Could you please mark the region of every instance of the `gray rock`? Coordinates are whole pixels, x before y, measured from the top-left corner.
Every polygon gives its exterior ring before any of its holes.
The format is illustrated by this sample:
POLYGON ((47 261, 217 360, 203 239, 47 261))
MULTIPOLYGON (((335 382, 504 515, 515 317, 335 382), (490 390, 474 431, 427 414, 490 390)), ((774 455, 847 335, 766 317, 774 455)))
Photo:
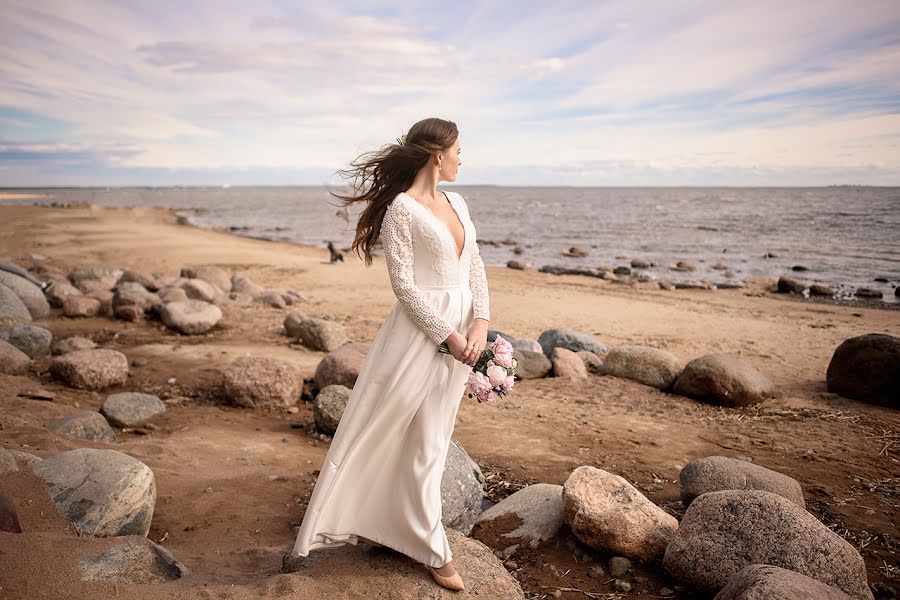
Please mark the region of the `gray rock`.
POLYGON ((28 323, 32 321, 32 317, 27 307, 17 295, 8 287, 0 283, 0 327, 4 327, 19 324, 28 323))
POLYGON ((524 270, 528 267, 525 262, 518 260, 509 260, 506 264, 507 268, 518 270, 524 270))
POLYGON ((608 352, 607 346, 602 342, 593 336, 585 333, 564 329, 550 329, 541 333, 538 339, 543 351, 546 356, 551 357, 554 348, 558 347, 562 347, 575 352, 582 350, 587 350, 599 355, 608 352))
POLYGON ((181 277, 188 278, 201 279, 216 287, 226 293, 232 291, 232 278, 225 270, 219 267, 208 265, 183 267, 181 271, 181 277))
POLYGON ((42 290, 36 285, 24 278, 6 271, 0 270, 0 283, 10 289, 22 302, 26 307, 29 312, 32 319, 41 319, 49 316, 50 310, 49 304, 42 290))
POLYGON ((715 600, 851 600, 850 596, 838 589, 827 585, 808 576, 775 566, 757 564, 746 567, 733 576, 725 587, 715 596, 715 600))
POLYGON ((775 493, 793 502, 802 508, 805 508, 805 502, 801 486, 796 480, 786 475, 746 461, 722 456, 710 456, 693 461, 686 465, 679 475, 682 503, 688 507, 696 497, 708 492, 724 490, 762 490, 775 493))
POLYGON ((739 570, 754 564, 767 564, 798 572, 840 589, 855 598, 871 599, 872 595, 867 586, 865 564, 856 549, 796 504, 771 492, 742 490, 710 492, 696 498, 684 515, 678 530, 666 549, 663 563, 666 570, 674 580, 708 594, 719 592, 739 570))
POLYGON ((484 496, 484 477, 479 467, 468 455, 459 441, 454 439, 449 444, 441 482, 442 522, 445 527, 452 528, 468 536, 481 512, 481 507, 484 496))
POLYGON ((574 379, 587 379, 588 376, 587 369, 584 362, 579 355, 574 352, 562 347, 555 347, 551 355, 552 371, 552 376, 574 379))
POLYGON ((855 294, 857 298, 862 298, 879 299, 883 298, 883 294, 880 290, 869 288, 864 287, 860 287, 856 290, 855 294))
POLYGON ((86 534, 97 537, 133 535, 146 536, 149 530, 156 499, 156 490, 153 472, 143 463, 132 457, 117 451, 105 449, 82 448, 58 454, 30 466, 33 472, 44 480, 48 494, 55 504, 62 517, 86 534))
POLYGON ((286 316, 283 322, 284 329, 287 337, 296 339, 300 337, 301 333, 301 325, 303 321, 307 320, 308 317, 304 314, 299 312, 292 312, 286 316))
POLYGON ((496 340, 497 336, 501 336, 505 340, 509 342, 514 347, 519 340, 513 336, 501 331, 489 329, 487 336, 487 343, 490 344, 496 340))
POLYGON ((109 349, 95 349, 74 351, 52 359, 49 370, 52 377, 72 387, 93 390, 99 390, 110 386, 124 384, 129 372, 128 361, 125 355, 115 350, 109 349))
POLYGON ((835 351, 829 364, 826 375, 828 390, 845 397, 888 406, 896 409, 900 407, 900 338, 886 334, 874 333, 847 339, 841 343, 835 351))
POLYGON ((18 470, 16 457, 8 450, 6 448, 0 447, 0 475, 7 473, 14 472, 18 470))
POLYGON ((641 269, 646 269, 650 267, 649 262, 641 259, 633 259, 630 264, 632 268, 641 269))
POLYGON ((174 302, 185 301, 189 299, 184 289, 176 287, 168 287, 161 290, 158 294, 162 303, 166 304, 174 302))
POLYGON ((351 393, 350 389, 341 385, 330 385, 320 391, 316 398, 313 408, 313 414, 317 430, 332 436, 336 430, 351 393))
POLYGON ((23 375, 28 372, 31 364, 31 360, 29 356, 14 346, 3 340, 0 340, 0 373, 8 375, 23 375))
POLYGON ((785 276, 781 276, 778 280, 777 285, 777 289, 778 293, 788 293, 801 294, 806 289, 807 284, 793 278, 785 276))
POLYGON ((213 285, 202 279, 189 279, 182 287, 189 299, 193 299, 211 303, 217 298, 217 290, 213 285))
POLYGON ((663 555, 670 540, 679 526, 677 520, 651 502, 622 477, 590 466, 582 466, 575 469, 566 480, 563 491, 564 520, 578 539, 592 548, 619 554, 632 558, 655 559, 663 555))
POLYGON ((514 349, 513 355, 517 362, 515 373, 517 379, 535 379, 545 377, 550 371, 552 367, 552 361, 541 351, 536 352, 527 350, 514 349))
POLYGON ((295 364, 275 358, 256 356, 245 356, 234 361, 223 373, 223 389, 225 397, 235 405, 249 407, 281 408, 293 406, 299 400, 303 381, 295 364))
POLYGON ((604 359, 591 352, 584 350, 576 353, 583 361, 588 373, 598 375, 605 374, 604 359))
POLYGON ((299 326, 299 340, 305 346, 313 350, 328 352, 334 351, 344 344, 347 340, 346 332, 342 325, 333 321, 315 318, 310 318, 301 322, 299 326))
POLYGON ((165 413, 166 409, 165 405, 156 395, 134 392, 126 392, 108 395, 101 408, 100 413, 108 419, 110 423, 122 427, 138 427, 143 425, 153 418, 165 413))
POLYGON ((518 523, 514 528, 511 524, 499 536, 506 540, 503 544, 523 543, 534 549, 542 542, 555 536, 563 525, 563 515, 562 486, 553 484, 539 483, 523 488, 481 513, 476 522, 476 527, 495 527, 494 522, 512 515, 518 518, 518 523))
POLYGON ((84 318, 97 316, 101 308, 101 302, 96 298, 86 295, 81 295, 77 296, 73 295, 65 299, 62 307, 64 315, 68 317, 79 317, 84 318))
POLYGON ((117 281, 116 285, 129 282, 138 283, 149 291, 154 292, 158 290, 157 279, 150 274, 142 271, 130 269, 126 269, 117 281))
POLYGON ((145 537, 131 535, 122 537, 120 542, 110 547, 107 551, 96 557, 88 556, 80 561, 81 574, 84 581, 106 581, 137 584, 160 583, 176 580, 191 573, 184 565, 177 561, 169 551, 145 537))
POLYGON ((509 340, 514 349, 533 352, 544 352, 541 346, 536 340, 529 338, 522 338, 514 340, 509 340))
POLYGON ((264 291, 262 287, 258 285, 246 276, 241 274, 236 273, 232 275, 231 280, 232 285, 231 292, 246 294, 254 298, 264 291))
POLYGON ((53 355, 61 355, 82 350, 90 350, 96 348, 96 344, 88 338, 80 336, 74 336, 54 341, 51 346, 51 351, 53 355))
POLYGON ((101 414, 95 411, 80 411, 52 421, 46 427, 57 434, 67 438, 102 442, 107 443, 115 443, 117 439, 116 434, 101 414))
POLYGON ((80 289, 87 282, 91 282, 95 284, 94 289, 100 288, 111 289, 115 286, 124 273, 123 269, 112 268, 101 266, 84 266, 74 269, 69 275, 69 280, 80 289))
POLYGON ((82 291, 75 287, 67 280, 54 280, 54 285, 48 290, 45 295, 50 305, 54 307, 61 308, 66 298, 70 296, 77 296, 82 295, 82 291))
POLYGON ((282 309, 286 308, 287 304, 281 292, 270 290, 265 290, 259 294, 256 299, 262 303, 272 307, 282 309))
POLYGON ((28 324, 15 325, 0 331, 0 340, 6 341, 20 350, 31 358, 36 358, 46 356, 50 354, 50 348, 53 337, 51 332, 44 328, 28 324))
POLYGON ((624 576, 632 569, 632 563, 628 558, 620 556, 611 557, 608 563, 608 568, 611 576, 617 578, 624 576))
POLYGON ((662 390, 670 388, 674 383, 682 371, 683 365, 674 355, 667 351, 651 347, 630 345, 624 345, 612 349, 607 355, 603 363, 605 374, 617 377, 630 379, 662 390))
POLYGON ((810 294, 816 296, 823 296, 830 297, 834 295, 834 291, 831 287, 820 284, 814 284, 810 286, 810 294))
POLYGON ((317 365, 314 376, 316 387, 321 390, 329 385, 338 384, 350 388, 354 386, 360 370, 370 347, 369 343, 352 342, 347 343, 324 357, 317 365))
POLYGON ((217 306, 200 300, 186 300, 173 302, 163 305, 159 315, 166 326, 183 334, 194 335, 205 333, 215 326, 222 317, 222 312, 217 306))
POLYGON ((162 302, 158 295, 150 292, 140 284, 135 282, 123 282, 116 287, 112 302, 113 312, 116 318, 133 321, 142 319, 148 313, 159 313, 162 306, 162 302))
POLYGON ((674 393, 714 404, 736 407, 755 403, 774 396, 774 390, 770 382, 754 368, 742 359, 734 355, 712 354, 692 360, 685 368, 675 383, 674 393))

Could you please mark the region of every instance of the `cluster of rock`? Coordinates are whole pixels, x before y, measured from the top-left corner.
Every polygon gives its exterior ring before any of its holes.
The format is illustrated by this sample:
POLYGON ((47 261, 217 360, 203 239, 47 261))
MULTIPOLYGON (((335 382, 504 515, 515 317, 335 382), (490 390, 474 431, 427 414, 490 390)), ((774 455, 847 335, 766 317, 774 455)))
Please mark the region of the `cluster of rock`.
MULTIPOLYGON (((591 466, 576 467, 562 486, 541 483, 527 486, 480 514, 472 535, 489 543, 499 556, 510 560, 521 547, 535 548, 567 526, 586 547, 614 556, 608 564, 613 586, 619 593, 632 589, 626 578, 632 561, 661 562, 666 572, 678 584, 721 599, 782 598, 788 600, 808 598, 872 598, 862 557, 852 546, 807 512, 800 484, 788 476, 740 459, 716 456, 699 459, 687 465, 680 473, 681 499, 689 507, 680 521, 653 503, 622 477, 591 466)), ((662 588, 659 596, 671 595, 671 590, 662 588)), ((604 575, 601 564, 591 568, 604 575)))

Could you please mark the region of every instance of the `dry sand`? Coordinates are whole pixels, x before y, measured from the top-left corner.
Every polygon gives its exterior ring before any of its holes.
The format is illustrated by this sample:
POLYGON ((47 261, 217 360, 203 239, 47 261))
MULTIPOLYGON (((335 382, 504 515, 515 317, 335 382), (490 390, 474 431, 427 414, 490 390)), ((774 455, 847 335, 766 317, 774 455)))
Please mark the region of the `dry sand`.
MULTIPOLYGON (((563 327, 592 333, 609 345, 642 344, 668 349, 685 362, 709 352, 739 353, 773 381, 780 396, 750 409, 721 409, 615 378, 593 376, 586 384, 547 379, 518 382, 508 399, 485 405, 463 398, 454 434, 486 474, 494 501, 531 482, 563 483, 573 468, 589 464, 624 476, 654 501, 679 515, 677 473, 688 461, 708 455, 744 456, 800 480, 811 512, 862 551, 871 584, 900 588, 897 569, 900 479, 897 411, 827 395, 824 378, 833 350, 847 337, 878 331, 900 336, 900 311, 787 300, 760 290, 670 291, 613 284, 592 278, 488 267, 493 329, 536 339, 544 328, 563 327)), ((220 326, 203 336, 181 337, 152 322, 129 323, 103 318, 72 320, 54 316, 38 322, 59 337, 79 333, 149 364, 133 369, 128 386, 94 393, 68 389, 49 380, 46 359, 37 360, 31 378, 1 376, 0 443, 45 457, 77 447, 112 447, 146 462, 155 472, 158 497, 150 534, 192 570, 191 576, 169 584, 137 586, 79 583, 73 537, 34 477, 23 471, 0 477, 0 492, 15 496, 25 534, 0 533, 0 598, 239 598, 318 597, 336 585, 366 590, 357 573, 339 572, 278 576, 283 554, 290 549, 327 444, 290 425, 310 418, 311 406, 303 402, 297 415, 234 408, 214 402, 219 370, 246 353, 290 358, 310 377, 323 354, 292 345, 279 333, 285 311, 256 304, 245 309, 227 309, 220 326), (122 433, 116 445, 79 443, 49 434, 46 423, 78 409, 98 409, 108 393, 125 390, 152 391, 168 401, 169 409, 154 431, 122 433), (53 403, 18 396, 37 386, 56 394, 53 403)), ((158 209, 59 208, 0 205, 0 254, 29 267, 29 253, 47 256, 41 263, 59 269, 95 264, 176 273, 185 265, 211 264, 246 273, 261 285, 299 291, 308 299, 299 307, 305 314, 342 321, 353 341, 371 341, 394 302, 381 256, 370 269, 350 255, 344 263, 328 264, 326 249, 244 238, 180 225, 169 211, 158 209)), ((516 555, 517 575, 528 598, 539 598, 557 587, 611 594, 611 579, 589 579, 586 568, 609 555, 593 554, 589 561, 573 556, 574 538, 567 530, 535 550, 516 555)), ((631 598, 652 598, 672 582, 653 564, 637 565, 631 598)), ((565 591, 562 598, 587 598, 582 592, 565 591)), ((108 540, 93 540, 94 548, 106 547, 108 540)), ((694 597, 678 589, 674 598, 694 597)))

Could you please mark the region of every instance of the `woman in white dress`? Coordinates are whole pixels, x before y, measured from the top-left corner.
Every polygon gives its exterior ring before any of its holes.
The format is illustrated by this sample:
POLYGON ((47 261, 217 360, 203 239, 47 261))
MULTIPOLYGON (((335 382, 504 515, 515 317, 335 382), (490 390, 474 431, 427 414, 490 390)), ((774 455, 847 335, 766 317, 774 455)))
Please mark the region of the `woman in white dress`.
POLYGON ((436 190, 439 182, 455 180, 461 162, 457 127, 453 122, 432 118, 415 123, 403 140, 359 157, 343 175, 354 179, 354 196, 338 196, 346 205, 364 201, 352 248, 371 265, 371 249, 380 235, 391 285, 398 300, 376 335, 362 367, 321 468, 292 552, 293 556, 307 556, 310 550, 358 543, 361 538, 394 549, 424 564, 437 584, 459 591, 464 584, 452 563, 452 555, 442 521, 440 485, 455 419, 469 373, 485 348, 489 321, 488 285, 467 206, 461 194, 436 190), (446 341, 451 354, 437 352, 441 343, 446 341))

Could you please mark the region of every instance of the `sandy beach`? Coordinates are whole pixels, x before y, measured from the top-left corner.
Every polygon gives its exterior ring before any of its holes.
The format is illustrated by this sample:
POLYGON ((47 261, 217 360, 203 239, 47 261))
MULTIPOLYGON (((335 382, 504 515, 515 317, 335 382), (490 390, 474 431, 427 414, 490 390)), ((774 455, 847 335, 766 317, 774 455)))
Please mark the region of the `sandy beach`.
MULTIPOLYGON (((766 291, 765 281, 734 290, 661 290, 655 285, 626 286, 595 278, 488 267, 493 329, 532 339, 548 328, 566 328, 593 334, 610 347, 635 343, 668 350, 684 362, 709 353, 737 353, 772 381, 778 397, 747 408, 720 408, 610 376, 591 376, 587 383, 551 378, 519 381, 508 399, 484 405, 463 397, 454 435, 484 472, 490 497, 496 501, 531 482, 562 484, 574 468, 588 464, 623 476, 657 504, 678 515, 678 472, 687 462, 710 455, 741 456, 795 478, 803 486, 808 510, 859 550, 865 560, 869 584, 898 588, 900 475, 899 414, 894 410, 828 394, 824 375, 836 346, 848 338, 868 333, 900 334, 900 312, 884 308, 793 300, 766 291)), ((204 335, 181 336, 152 321, 124 322, 105 317, 69 319, 57 314, 35 322, 58 338, 78 334, 147 364, 133 369, 127 385, 93 393, 54 383, 47 372, 48 358, 36 359, 30 376, 1 376, 0 444, 43 457, 80 447, 111 447, 145 462, 155 473, 158 496, 149 538, 162 543, 192 574, 172 583, 134 585, 80 582, 75 547, 85 547, 58 514, 37 477, 23 469, 0 477, 0 492, 16 498, 23 534, 0 533, 0 598, 324 598, 338 584, 351 597, 365 597, 366 583, 356 572, 338 571, 279 574, 283 554, 290 549, 327 444, 290 425, 310 419, 311 404, 301 401, 298 414, 231 407, 215 401, 220 373, 236 358, 247 354, 288 359, 310 378, 324 354, 291 343, 280 331, 287 311, 255 303, 243 308, 226 308, 220 324, 204 335), (79 409, 97 410, 109 393, 128 390, 156 393, 168 406, 155 431, 120 433, 117 444, 81 443, 51 434, 45 424, 79 409), (54 394, 50 402, 27 397, 36 386, 54 394)), ((168 209, 69 207, 0 204, 0 255, 27 267, 36 263, 64 273, 78 266, 100 265, 177 275, 184 265, 214 265, 245 274, 265 287, 295 290, 306 298, 296 309, 343 324, 351 341, 370 342, 395 301, 381 256, 370 269, 350 254, 343 263, 329 264, 327 249, 244 238, 181 224, 168 209)), ((609 581, 587 576, 588 561, 573 555, 574 535, 566 527, 558 537, 516 555, 517 577, 528 598, 540 598, 554 587, 564 589, 561 598, 586 598, 584 592, 613 594, 609 581)), ((658 564, 639 564, 630 598, 655 598, 663 586, 674 587, 658 564)), ((89 547, 97 553, 112 541, 96 538, 89 547)), ((674 598, 694 598, 689 591, 676 588, 674 598)))

